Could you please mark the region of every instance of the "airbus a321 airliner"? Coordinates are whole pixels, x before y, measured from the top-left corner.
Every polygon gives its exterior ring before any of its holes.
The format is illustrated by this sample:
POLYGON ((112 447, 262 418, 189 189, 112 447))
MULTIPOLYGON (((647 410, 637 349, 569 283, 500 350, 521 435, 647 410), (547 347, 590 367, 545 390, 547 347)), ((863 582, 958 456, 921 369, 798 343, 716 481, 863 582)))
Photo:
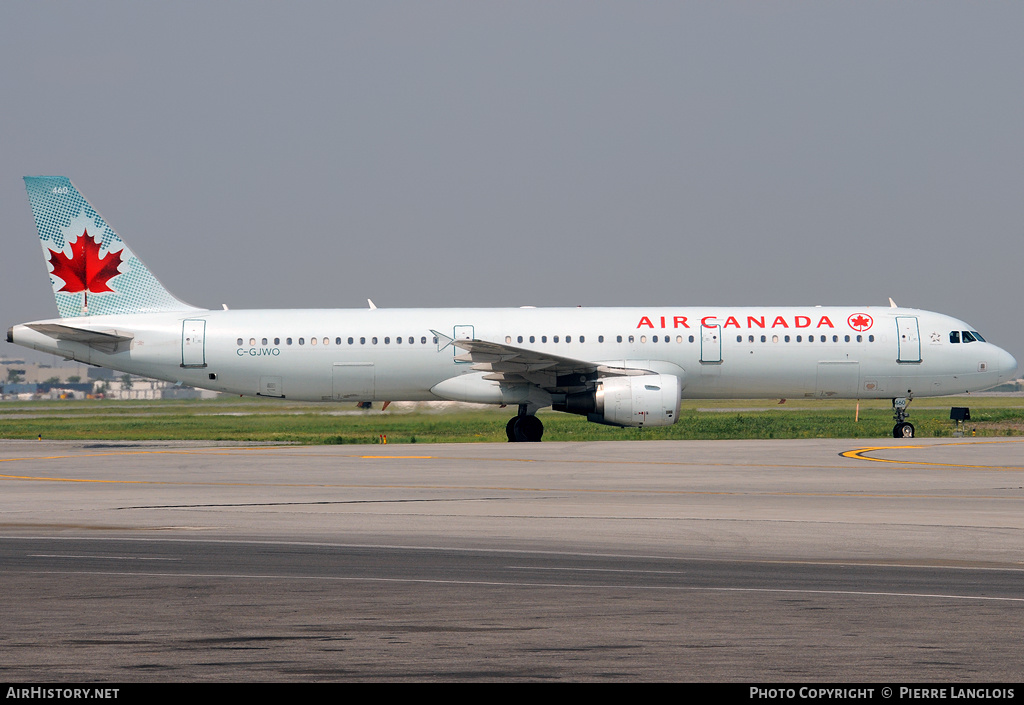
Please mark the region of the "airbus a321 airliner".
POLYGON ((1012 379, 1018 364, 1011 354, 988 342, 967 323, 942 314, 895 307, 768 307, 508 308, 317 310, 209 310, 187 305, 169 293, 65 177, 25 177, 25 181, 60 317, 12 326, 7 341, 92 365, 217 391, 294 400, 344 402, 449 400, 519 406, 506 428, 509 441, 541 441, 543 427, 535 412, 544 407, 585 416, 593 422, 623 427, 667 426, 677 422, 681 398, 892 398, 896 437, 914 437, 905 407, 912 398, 981 390, 1012 379))

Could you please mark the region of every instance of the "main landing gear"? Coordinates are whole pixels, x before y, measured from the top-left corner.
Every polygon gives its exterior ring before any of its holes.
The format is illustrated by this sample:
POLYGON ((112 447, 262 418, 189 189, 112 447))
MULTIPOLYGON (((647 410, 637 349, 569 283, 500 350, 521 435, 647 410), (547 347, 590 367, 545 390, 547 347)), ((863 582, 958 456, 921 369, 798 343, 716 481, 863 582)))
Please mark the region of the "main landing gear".
POLYGON ((893 408, 893 417, 896 422, 894 426, 893 433, 894 438, 914 438, 915 434, 914 424, 904 421, 909 414, 907 407, 912 399, 912 395, 907 397, 895 398, 892 400, 893 408))
POLYGON ((540 442, 543 434, 543 424, 535 415, 527 414, 527 404, 521 404, 519 407, 519 414, 509 420, 506 426, 506 433, 509 442, 540 442))

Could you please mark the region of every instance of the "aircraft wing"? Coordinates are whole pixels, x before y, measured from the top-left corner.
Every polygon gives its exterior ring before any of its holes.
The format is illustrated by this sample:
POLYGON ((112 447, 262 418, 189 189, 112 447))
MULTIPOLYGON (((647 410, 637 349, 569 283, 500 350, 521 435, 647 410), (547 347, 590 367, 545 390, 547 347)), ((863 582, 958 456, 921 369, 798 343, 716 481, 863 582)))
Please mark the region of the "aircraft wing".
POLYGON ((60 324, 39 324, 33 323, 26 326, 55 340, 64 340, 81 343, 100 351, 112 354, 124 350, 133 338, 133 334, 121 334, 116 331, 96 331, 60 324))
POLYGON ((472 363, 472 369, 486 372, 485 379, 512 384, 524 382, 534 384, 550 391, 571 391, 587 388, 595 379, 614 376, 629 376, 651 374, 650 370, 612 365, 560 356, 544 352, 519 348, 512 345, 476 339, 466 340, 454 340, 447 336, 440 336, 465 352, 454 358, 459 361, 472 363))

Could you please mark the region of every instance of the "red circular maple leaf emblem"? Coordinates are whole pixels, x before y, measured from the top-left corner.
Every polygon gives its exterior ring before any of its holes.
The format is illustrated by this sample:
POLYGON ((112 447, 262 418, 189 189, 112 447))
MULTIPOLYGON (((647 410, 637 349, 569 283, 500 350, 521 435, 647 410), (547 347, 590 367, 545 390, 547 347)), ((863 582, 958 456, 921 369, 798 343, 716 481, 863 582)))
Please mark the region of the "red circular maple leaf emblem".
POLYGON ((870 315, 862 313, 856 313, 848 316, 848 325, 853 329, 857 331, 865 331, 871 328, 873 324, 873 320, 870 315))

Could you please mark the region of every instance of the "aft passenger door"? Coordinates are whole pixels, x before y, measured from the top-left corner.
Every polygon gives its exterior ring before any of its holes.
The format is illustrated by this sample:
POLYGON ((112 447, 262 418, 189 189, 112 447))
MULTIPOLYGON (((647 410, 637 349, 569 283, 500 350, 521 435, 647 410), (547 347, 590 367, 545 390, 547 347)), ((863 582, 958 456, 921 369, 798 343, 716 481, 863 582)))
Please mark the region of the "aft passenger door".
POLYGON ((205 356, 205 327, 206 321, 202 319, 187 319, 183 321, 181 349, 182 353, 181 368, 201 368, 206 367, 205 356))

